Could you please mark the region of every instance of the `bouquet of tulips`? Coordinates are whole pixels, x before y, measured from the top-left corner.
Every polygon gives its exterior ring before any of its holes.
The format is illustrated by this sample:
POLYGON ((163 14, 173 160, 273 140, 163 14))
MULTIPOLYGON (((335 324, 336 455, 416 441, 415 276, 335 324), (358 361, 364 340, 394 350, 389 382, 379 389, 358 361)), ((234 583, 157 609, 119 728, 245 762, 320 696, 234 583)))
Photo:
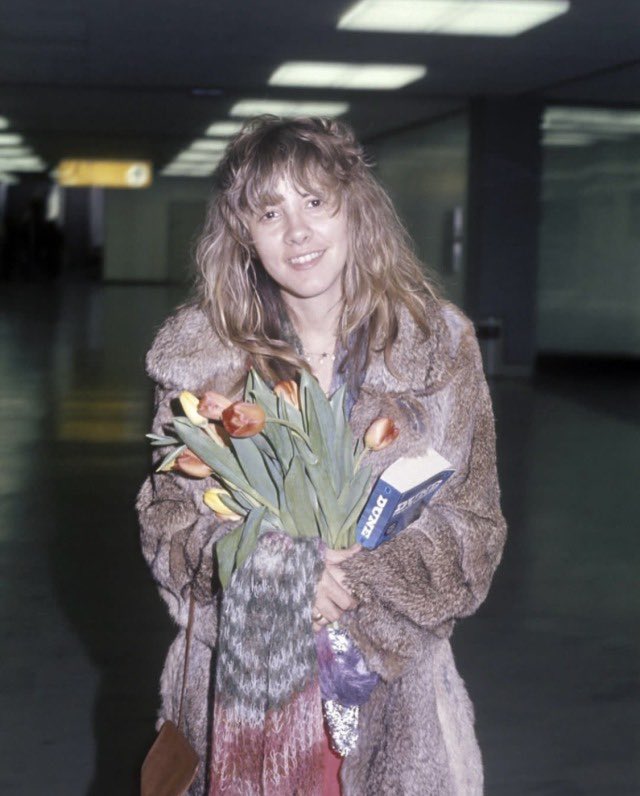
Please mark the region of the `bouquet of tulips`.
POLYGON ((394 440, 398 432, 389 418, 379 418, 371 425, 363 439, 354 443, 346 414, 344 385, 328 400, 314 376, 303 370, 299 385, 293 381, 281 381, 271 390, 253 369, 247 375, 243 401, 232 402, 216 392, 207 392, 199 398, 189 392, 181 392, 180 402, 185 415, 173 418, 174 436, 147 435, 154 446, 173 446, 160 465, 158 471, 176 469, 192 477, 214 476, 221 486, 204 492, 205 503, 221 517, 242 521, 216 544, 220 582, 225 588, 234 570, 240 567, 255 547, 259 535, 265 530, 278 530, 293 536, 320 537, 329 548, 347 548, 354 543, 356 523, 367 499, 371 468, 360 465, 365 449, 379 450, 394 440))

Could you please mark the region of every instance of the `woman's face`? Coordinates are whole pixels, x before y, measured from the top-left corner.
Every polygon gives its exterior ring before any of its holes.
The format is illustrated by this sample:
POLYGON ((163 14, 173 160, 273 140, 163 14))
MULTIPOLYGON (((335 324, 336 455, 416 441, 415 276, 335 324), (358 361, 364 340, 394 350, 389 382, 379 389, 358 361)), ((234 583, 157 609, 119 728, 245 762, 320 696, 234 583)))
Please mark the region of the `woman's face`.
POLYGON ((327 308, 334 306, 342 298, 341 277, 346 263, 348 251, 347 216, 344 201, 338 211, 331 201, 297 188, 288 179, 282 179, 277 186, 277 193, 281 196, 281 200, 264 208, 262 212, 252 217, 248 224, 251 237, 259 258, 266 271, 279 286, 285 298, 302 299, 317 299, 327 303, 327 308))

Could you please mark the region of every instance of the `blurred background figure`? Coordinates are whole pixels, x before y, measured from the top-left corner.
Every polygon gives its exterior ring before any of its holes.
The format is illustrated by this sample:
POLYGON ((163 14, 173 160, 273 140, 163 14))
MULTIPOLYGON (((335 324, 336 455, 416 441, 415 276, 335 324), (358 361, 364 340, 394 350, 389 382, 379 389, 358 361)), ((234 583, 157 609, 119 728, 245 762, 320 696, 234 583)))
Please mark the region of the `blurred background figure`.
POLYGON ((145 435, 151 418, 151 386, 144 377, 143 357, 162 318, 188 295, 192 246, 203 221, 213 170, 227 142, 246 118, 259 113, 335 116, 353 125, 418 247, 448 295, 476 322, 496 412, 503 509, 511 529, 505 557, 490 596, 475 620, 452 637, 457 661, 474 695, 488 794, 623 794, 640 792, 638 662, 639 658, 636 517, 640 339, 639 207, 640 119, 639 5, 633 0, 328 0, 323 3, 178 4, 160 0, 134 3, 31 0, 4 10, 0 35, 0 559, 2 569, 0 699, 2 726, 0 794, 136 794, 137 770, 154 734, 157 677, 172 631, 141 558, 132 501, 149 464, 145 435))

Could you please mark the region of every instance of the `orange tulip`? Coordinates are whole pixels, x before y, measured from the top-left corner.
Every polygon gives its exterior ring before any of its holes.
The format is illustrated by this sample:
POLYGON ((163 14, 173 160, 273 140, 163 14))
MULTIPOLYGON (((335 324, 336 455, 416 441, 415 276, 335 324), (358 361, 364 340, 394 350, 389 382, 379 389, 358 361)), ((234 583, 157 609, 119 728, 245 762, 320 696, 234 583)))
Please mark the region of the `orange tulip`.
POLYGON ((266 422, 266 418, 264 410, 257 404, 245 402, 235 402, 225 409, 220 416, 224 427, 228 434, 233 437, 250 437, 260 433, 264 427, 266 422))
POLYGON ((281 380, 273 388, 274 393, 295 408, 300 410, 299 393, 299 388, 297 383, 293 380, 281 380))
POLYGON ((388 418, 378 418, 371 423, 367 430, 364 439, 365 447, 370 450, 375 451, 379 451, 385 448, 393 442, 399 435, 399 430, 392 419, 388 418))
POLYGON ((196 478, 204 478, 212 474, 212 469, 189 449, 188 449, 178 456, 174 462, 174 468, 191 477, 196 478))
POLYGON ((200 399, 197 410, 200 415, 211 420, 220 420, 223 411, 231 405, 231 401, 223 395, 213 391, 207 391, 200 399))

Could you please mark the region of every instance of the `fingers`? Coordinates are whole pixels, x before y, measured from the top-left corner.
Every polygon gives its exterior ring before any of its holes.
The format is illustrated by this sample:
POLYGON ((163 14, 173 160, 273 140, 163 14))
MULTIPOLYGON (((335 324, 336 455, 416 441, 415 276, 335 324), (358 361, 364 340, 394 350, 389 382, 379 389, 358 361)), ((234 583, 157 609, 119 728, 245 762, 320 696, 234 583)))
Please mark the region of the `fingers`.
POLYGON ((353 609, 357 603, 342 582, 344 574, 337 565, 327 562, 317 586, 313 612, 314 621, 321 625, 320 615, 330 622, 337 621, 345 610, 353 609))
POLYGON ((334 550, 327 547, 325 554, 325 561, 334 564, 339 564, 341 563, 362 550, 361 544, 353 544, 350 548, 342 550, 334 550))

